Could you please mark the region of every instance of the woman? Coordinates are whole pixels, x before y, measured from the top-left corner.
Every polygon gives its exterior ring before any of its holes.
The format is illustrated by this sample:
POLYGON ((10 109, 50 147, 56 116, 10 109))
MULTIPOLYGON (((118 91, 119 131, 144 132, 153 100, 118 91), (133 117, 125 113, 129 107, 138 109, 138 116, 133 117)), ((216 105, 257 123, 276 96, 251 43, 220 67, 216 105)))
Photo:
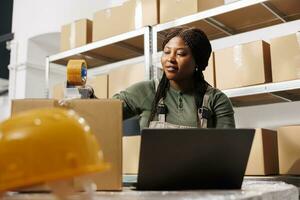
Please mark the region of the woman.
POLYGON ((165 39, 162 44, 163 52, 161 59, 164 73, 159 83, 157 83, 153 80, 149 81, 145 81, 135 84, 118 94, 114 95, 114 98, 123 100, 123 115, 124 119, 137 115, 140 115, 140 128, 148 127, 157 128, 165 127, 174 128, 178 127, 227 128, 235 128, 234 113, 231 103, 227 96, 219 90, 211 87, 205 80, 202 72, 207 67, 209 58, 211 53, 211 45, 207 37, 204 32, 197 28, 181 28, 174 29, 166 35, 165 39))

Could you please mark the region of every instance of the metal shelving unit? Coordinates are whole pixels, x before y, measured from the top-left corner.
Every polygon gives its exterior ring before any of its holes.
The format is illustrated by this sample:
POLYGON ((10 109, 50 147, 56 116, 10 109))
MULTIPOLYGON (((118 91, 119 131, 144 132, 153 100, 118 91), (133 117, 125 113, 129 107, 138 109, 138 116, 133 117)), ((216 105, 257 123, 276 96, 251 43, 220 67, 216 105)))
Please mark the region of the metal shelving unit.
POLYGON ((223 91, 231 100, 234 106, 240 107, 241 106, 248 106, 264 104, 273 103, 285 102, 300 101, 300 80, 290 80, 292 81, 287 81, 275 83, 271 83, 240 88, 224 90, 223 91))
MULTIPOLYGON (((194 26, 199 27, 206 32, 210 40, 217 39, 249 31, 284 23, 295 20, 300 19, 300 0, 241 0, 236 2, 228 4, 204 11, 169 22, 151 27, 147 27, 122 34, 67 51, 50 56, 46 60, 46 79, 47 97, 49 93, 49 79, 50 65, 53 63, 65 66, 69 59, 83 58, 87 61, 89 68, 104 67, 109 67, 118 62, 132 59, 133 58, 144 56, 146 75, 146 79, 157 77, 158 72, 157 65, 159 61, 160 49, 163 34, 170 29, 181 25, 194 26)), ((296 101, 300 100, 300 80, 277 83, 273 83, 234 89, 223 90, 231 99, 235 106, 246 106, 282 102, 296 101)))
POLYGON ((103 66, 107 66, 114 63, 119 62, 133 58, 137 57, 144 56, 145 70, 145 79, 149 79, 152 72, 152 61, 151 57, 152 53, 151 40, 152 33, 151 31, 152 27, 145 27, 140 29, 129 32, 115 36, 95 42, 73 49, 50 56, 46 58, 46 69, 45 73, 46 81, 46 96, 49 97, 49 82, 50 68, 53 63, 61 65, 66 66, 69 59, 85 59, 87 63, 89 69, 103 66))
MULTIPOLYGON (((204 11, 184 17, 162 24, 157 25, 153 27, 153 34, 152 38, 153 42, 153 61, 154 67, 153 71, 154 77, 157 77, 159 64, 157 64, 161 49, 162 38, 165 32, 175 27, 184 25, 187 26, 199 27, 207 34, 210 40, 213 40, 237 34, 259 29, 300 19, 300 0, 241 0, 236 2, 228 4, 204 11)), ((273 83, 234 89, 226 90, 223 91, 231 98, 234 106, 247 106, 264 104, 282 102, 296 101, 300 100, 300 80, 273 83)))
POLYGON ((203 11, 168 22, 163 24, 159 24, 153 27, 153 53, 158 52, 160 49, 161 39, 164 32, 177 26, 181 26, 182 25, 199 27, 207 34, 210 40, 216 39, 249 31, 298 19, 300 18, 300 4, 299 0, 241 0, 236 2, 224 5, 211 9, 203 11))

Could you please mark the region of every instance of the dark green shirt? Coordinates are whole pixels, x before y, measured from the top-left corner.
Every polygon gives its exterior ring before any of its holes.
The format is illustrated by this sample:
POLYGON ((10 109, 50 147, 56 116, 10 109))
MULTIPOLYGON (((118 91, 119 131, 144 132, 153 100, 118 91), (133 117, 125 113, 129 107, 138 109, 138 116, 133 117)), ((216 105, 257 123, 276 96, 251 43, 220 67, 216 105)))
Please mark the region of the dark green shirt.
MULTIPOLYGON (((123 118, 126 119, 138 115, 140 116, 140 125, 141 129, 148 126, 147 122, 151 112, 152 103, 156 93, 154 80, 149 81, 145 81, 137 83, 131 86, 124 91, 114 95, 113 97, 124 101, 123 106, 123 118)), ((165 98, 164 102, 168 109, 168 113, 166 117, 167 122, 174 124, 186 126, 197 127, 197 114, 194 94, 183 93, 170 87, 165 98)), ((234 113, 231 102, 226 95, 216 88, 212 88, 207 92, 209 93, 208 106, 212 114, 208 121, 207 128, 235 128, 234 113)), ((153 119, 157 121, 157 116, 153 119)))

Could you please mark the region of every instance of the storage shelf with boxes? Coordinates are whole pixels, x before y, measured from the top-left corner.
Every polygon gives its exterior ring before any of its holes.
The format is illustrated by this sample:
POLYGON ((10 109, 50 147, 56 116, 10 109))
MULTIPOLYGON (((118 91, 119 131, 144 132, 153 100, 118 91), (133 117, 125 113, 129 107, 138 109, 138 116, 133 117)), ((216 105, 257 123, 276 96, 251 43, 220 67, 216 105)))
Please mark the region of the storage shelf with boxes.
POLYGON ((262 42, 258 41, 247 44, 239 45, 229 48, 220 50, 215 53, 215 66, 217 87, 224 90, 223 91, 228 95, 235 106, 246 106, 282 102, 300 101, 300 97, 299 93, 300 89, 300 79, 299 67, 300 61, 300 47, 299 32, 272 39, 270 41, 270 49, 268 44, 263 42, 267 47, 262 51, 261 45, 256 46, 262 42))
POLYGON ((49 75, 50 65, 53 63, 65 66, 70 59, 85 59, 89 69, 119 62, 126 60, 143 56, 144 58, 144 62, 145 76, 150 78, 150 73, 151 59, 150 55, 151 51, 151 44, 150 40, 151 34, 151 26, 156 24, 159 22, 158 13, 158 1, 137 0, 125 1, 122 5, 121 5, 98 11, 93 16, 93 21, 85 19, 79 20, 62 27, 61 40, 61 48, 62 52, 51 56, 46 59, 46 84, 47 96, 49 96, 49 75))
POLYGON ((300 4, 298 0, 287 0, 283 1, 279 0, 245 0, 235 1, 231 3, 221 0, 207 0, 201 1, 197 0, 193 0, 194 6, 192 10, 190 5, 192 1, 184 1, 173 0, 169 1, 160 1, 160 22, 164 22, 153 27, 154 36, 153 39, 153 51, 154 53, 160 50, 161 39, 161 35, 166 31, 177 26, 185 25, 188 26, 200 27, 208 36, 212 40, 253 30, 298 19, 300 18, 300 4), (168 6, 172 5, 178 9, 176 16, 174 14, 173 10, 163 9, 163 8, 168 6))
MULTIPOLYGON (((123 7, 110 8, 109 12, 105 11, 100 11, 94 14, 93 33, 93 43, 62 52, 49 57, 46 62, 46 80, 47 86, 49 81, 49 71, 50 63, 65 65, 69 59, 80 58, 86 58, 89 68, 108 65, 144 55, 146 76, 150 78, 157 77, 160 56, 158 47, 161 43, 161 34, 174 27, 181 25, 194 26, 199 27, 205 31, 211 40, 274 25, 292 21, 299 21, 300 17, 300 2, 297 0, 245 0, 241 1, 207 0, 203 1, 195 0, 189 2, 176 0, 167 1, 163 0, 150 3, 146 1, 140 1, 141 5, 134 0, 125 3, 123 7), (135 9, 133 13, 136 13, 138 5, 142 7, 142 25, 150 25, 150 26, 134 30, 137 26, 133 26, 136 16, 129 17, 131 26, 123 28, 107 34, 101 27, 95 28, 100 20, 101 24, 106 26, 119 19, 126 11, 135 9), (163 9, 171 5, 179 9, 175 17, 173 10, 171 14, 169 9, 163 9), (150 9, 146 8, 152 8, 153 17, 149 19, 146 18, 150 9), (99 19, 99 16, 109 16, 107 20, 99 19), (159 20, 162 24, 158 24, 159 20)), ((231 97, 235 106, 245 106, 299 100, 296 94, 298 90, 297 81, 288 82, 291 80, 299 78, 298 75, 291 75, 291 73, 285 73, 287 77, 282 77, 283 73, 280 72, 280 65, 278 59, 276 48, 282 48, 280 41, 276 43, 271 41, 271 52, 263 47, 261 60, 264 62, 270 61, 270 56, 264 54, 270 53, 272 58, 272 75, 269 74, 270 66, 266 63, 262 64, 260 68, 264 70, 265 77, 258 81, 247 84, 247 83, 234 86, 221 88, 231 97), (270 77, 274 82, 283 81, 288 81, 287 83, 271 84, 270 77), (272 89, 271 93, 269 90, 270 86, 272 89), (267 90, 264 84, 267 84, 267 90)), ((299 35, 290 40, 294 46, 292 55, 296 55, 291 59, 285 56, 284 60, 292 60, 290 68, 296 70, 298 61, 299 49, 297 43, 299 35)), ((204 72, 205 76, 211 80, 211 84, 215 86, 220 87, 217 82, 217 67, 210 72, 204 72)), ((210 63, 213 66, 217 65, 218 53, 217 51, 210 63)))
POLYGON ((48 57, 49 62, 58 64, 63 65, 67 64, 68 60, 73 59, 84 59, 87 61, 89 68, 97 67, 100 66, 139 56, 144 55, 149 47, 147 38, 144 37, 149 37, 150 27, 145 27, 140 29, 124 33, 101 40, 59 53, 48 57))
POLYGON ((158 1, 133 0, 125 2, 121 5, 98 11, 93 16, 93 21, 86 19, 78 20, 62 27, 61 40, 61 49, 63 52, 56 55, 50 56, 49 61, 52 62, 65 65, 68 59, 76 57, 84 57, 87 61, 88 66, 93 67, 104 65, 122 60, 139 56, 146 54, 149 42, 149 27, 158 23, 158 1), (92 42, 92 44, 87 44, 92 42))
POLYGON ((275 83, 270 83, 239 88, 223 90, 224 93, 228 95, 235 106, 245 106, 265 104, 272 103, 285 102, 300 101, 300 79, 275 83))
POLYGON ((108 66, 108 65, 126 60, 143 56, 144 60, 143 65, 145 73, 145 77, 150 77, 151 69, 151 57, 150 53, 151 49, 150 38, 151 28, 147 26, 147 27, 124 33, 101 40, 79 47, 62 52, 55 55, 49 56, 46 60, 46 88, 49 96, 49 75, 51 64, 58 64, 65 67, 69 59, 85 59, 87 63, 88 69, 104 66, 108 66))
MULTIPOLYGON (((300 76, 297 70, 300 63, 299 33, 273 39, 269 43, 262 41, 257 41, 247 44, 241 44, 229 48, 216 51, 214 53, 212 66, 216 68, 213 71, 214 83, 216 87, 223 90, 231 99, 234 106, 247 106, 283 102, 296 101, 300 100, 299 95, 300 87, 298 80, 300 76), (281 56, 282 49, 287 49, 281 56), (233 73, 225 73, 224 70, 233 73)), ((300 17, 300 1, 296 0, 289 0, 285 1, 275 0, 247 0, 230 2, 221 0, 208 1, 193 1, 194 9, 185 1, 177 1, 161 1, 160 10, 160 22, 164 22, 153 27, 153 53, 154 77, 159 76, 159 59, 161 52, 162 35, 167 31, 178 26, 189 26, 198 27, 205 31, 211 41, 221 38, 268 27, 274 27, 299 21, 300 17), (178 4, 179 14, 175 16, 170 10, 162 9, 168 5, 178 4)), ((204 76, 210 76, 204 70, 204 76)))

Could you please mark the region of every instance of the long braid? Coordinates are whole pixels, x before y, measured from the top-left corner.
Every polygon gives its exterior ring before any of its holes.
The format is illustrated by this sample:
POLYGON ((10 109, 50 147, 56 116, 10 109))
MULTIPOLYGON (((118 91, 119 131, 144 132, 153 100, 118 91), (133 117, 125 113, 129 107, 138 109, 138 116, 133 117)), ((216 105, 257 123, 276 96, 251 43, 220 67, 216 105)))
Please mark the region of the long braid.
POLYGON ((148 127, 150 123, 154 118, 157 111, 157 106, 161 98, 165 99, 166 95, 170 85, 169 82, 169 81, 166 76, 164 72, 163 75, 160 81, 156 92, 155 97, 152 103, 151 113, 149 118, 148 121, 148 127))
POLYGON ((199 71, 195 71, 194 78, 194 82, 195 92, 194 94, 196 106, 197 110, 202 107, 203 102, 203 98, 207 89, 208 85, 209 85, 204 79, 204 77, 202 71, 198 70, 199 71))

